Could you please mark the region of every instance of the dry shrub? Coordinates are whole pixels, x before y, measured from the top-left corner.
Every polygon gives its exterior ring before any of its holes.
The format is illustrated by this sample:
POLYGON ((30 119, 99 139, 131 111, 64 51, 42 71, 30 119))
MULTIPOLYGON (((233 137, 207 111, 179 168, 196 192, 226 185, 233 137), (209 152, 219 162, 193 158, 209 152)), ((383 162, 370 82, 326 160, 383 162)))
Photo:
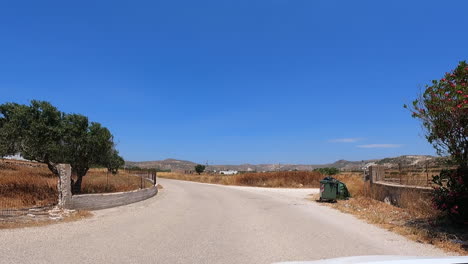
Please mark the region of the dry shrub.
POLYGON ((367 192, 369 191, 368 187, 368 183, 367 186, 363 179, 363 173, 345 172, 345 173, 341 173, 335 176, 336 179, 344 183, 347 187, 352 197, 358 197, 367 196, 367 192))
MULTIPOLYGON (((142 182, 140 176, 134 175, 120 170, 117 174, 106 173, 106 169, 91 169, 83 179, 82 188, 81 192, 84 194, 98 193, 122 192, 136 190, 140 188, 142 182)), ((150 188, 153 184, 147 180, 143 178, 143 188, 150 188)))
POLYGON ((375 224, 405 236, 413 240, 424 243, 433 244, 442 249, 459 253, 466 254, 468 251, 459 244, 452 242, 456 240, 461 241, 468 241, 468 227, 456 226, 449 222, 448 219, 441 216, 438 211, 432 209, 430 196, 427 192, 415 191, 412 189, 404 189, 398 188, 398 193, 391 193, 394 195, 399 195, 399 207, 382 202, 383 195, 387 195, 381 187, 377 186, 370 187, 369 182, 364 182, 362 175, 341 173, 335 177, 346 184, 353 197, 348 200, 343 200, 333 204, 326 204, 344 212, 353 214, 366 221, 375 224))
POLYGON ((343 212, 352 214, 368 222, 405 236, 415 241, 434 245, 445 250, 464 254, 468 253, 461 245, 453 242, 454 240, 465 241, 468 239, 468 231, 467 227, 455 226, 446 219, 442 217, 435 211, 428 212, 419 208, 401 208, 367 197, 361 196, 347 200, 339 201, 336 203, 326 205, 333 207, 343 212))
POLYGON ((303 187, 314 188, 319 187, 319 181, 325 177, 318 172, 296 171, 282 171, 280 172, 245 173, 244 174, 230 175, 208 174, 197 175, 193 174, 173 173, 175 172, 167 173, 169 172, 158 173, 158 177, 173 179, 199 182, 216 184, 231 185, 253 186, 266 187, 274 187, 297 188, 303 187))
POLYGON ((170 179, 199 182, 204 183, 219 184, 228 185, 232 185, 232 175, 207 174, 200 174, 202 175, 194 174, 188 174, 173 172, 158 172, 158 177, 170 179))
POLYGON ((412 212, 419 217, 431 217, 438 216, 439 212, 435 210, 432 205, 430 194, 426 193, 417 192, 411 191, 406 191, 401 193, 399 204, 400 207, 408 209, 412 212))
POLYGON ((253 186, 270 187, 291 187, 295 188, 302 187, 316 188, 319 187, 319 181, 325 177, 318 172, 302 171, 281 171, 279 172, 273 172, 251 173, 240 174, 234 176, 234 183, 237 185, 253 186))

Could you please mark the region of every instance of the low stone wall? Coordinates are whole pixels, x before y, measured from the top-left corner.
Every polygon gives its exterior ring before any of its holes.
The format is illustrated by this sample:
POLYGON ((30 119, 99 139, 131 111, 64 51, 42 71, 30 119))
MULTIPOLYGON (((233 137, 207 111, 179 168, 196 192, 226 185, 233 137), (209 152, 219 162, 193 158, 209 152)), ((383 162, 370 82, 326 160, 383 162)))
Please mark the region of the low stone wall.
POLYGON ((376 182, 371 184, 371 189, 373 198, 378 200, 387 202, 400 207, 408 208, 415 204, 424 203, 428 203, 431 198, 431 188, 425 187, 411 186, 401 185, 383 182, 376 182))
POLYGON ((158 192, 157 186, 152 186, 152 187, 144 189, 127 192, 108 193, 102 194, 92 194, 72 195, 70 203, 69 208, 76 209, 96 210, 114 207, 133 203, 147 199, 155 196, 158 192))
POLYGON ((383 166, 371 166, 369 169, 370 191, 372 198, 378 200, 404 208, 432 211, 431 202, 432 195, 431 194, 432 188, 428 187, 413 186, 396 184, 383 181, 385 170, 383 166))

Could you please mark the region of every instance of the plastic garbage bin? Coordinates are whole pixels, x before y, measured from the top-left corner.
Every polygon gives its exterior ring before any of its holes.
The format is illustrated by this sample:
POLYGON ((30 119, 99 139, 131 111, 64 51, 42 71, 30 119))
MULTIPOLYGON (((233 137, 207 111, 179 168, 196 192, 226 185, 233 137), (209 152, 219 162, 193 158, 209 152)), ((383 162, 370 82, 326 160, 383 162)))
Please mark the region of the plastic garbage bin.
POLYGON ((320 181, 320 201, 335 201, 337 198, 337 192, 338 184, 335 179, 326 178, 320 181))
POLYGON ((331 177, 327 177, 320 181, 320 201, 335 201, 338 199, 348 199, 350 196, 349 192, 346 186, 343 182, 337 180, 331 177))

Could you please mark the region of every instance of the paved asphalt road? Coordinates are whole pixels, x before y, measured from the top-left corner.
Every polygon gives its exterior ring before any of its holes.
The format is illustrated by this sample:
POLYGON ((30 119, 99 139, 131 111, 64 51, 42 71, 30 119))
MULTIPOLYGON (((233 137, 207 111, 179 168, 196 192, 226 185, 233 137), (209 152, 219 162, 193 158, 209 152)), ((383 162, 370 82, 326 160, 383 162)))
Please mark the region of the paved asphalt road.
POLYGON ((158 181, 165 187, 158 195, 145 201, 122 207, 96 211, 93 217, 77 222, 52 225, 44 227, 9 230, 0 230, 0 263, 268 263, 281 261, 306 260, 344 256, 381 254, 438 256, 444 254, 433 247, 412 242, 402 237, 363 222, 353 217, 304 199, 306 195, 318 191, 314 189, 303 189, 299 190, 220 186, 162 179, 158 181))

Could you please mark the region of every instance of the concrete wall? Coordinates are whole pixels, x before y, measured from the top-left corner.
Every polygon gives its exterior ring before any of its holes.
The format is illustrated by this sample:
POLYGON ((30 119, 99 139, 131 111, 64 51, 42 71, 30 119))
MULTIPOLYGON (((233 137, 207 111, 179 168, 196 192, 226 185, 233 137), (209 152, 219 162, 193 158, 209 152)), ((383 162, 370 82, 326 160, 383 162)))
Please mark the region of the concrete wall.
POLYGON ((59 174, 59 178, 57 186, 59 198, 58 196, 58 206, 61 208, 68 208, 70 205, 72 195, 71 186, 71 166, 68 164, 59 164, 58 163, 57 168, 59 174))
POLYGON ((430 205, 431 197, 431 193, 432 189, 427 187, 408 186, 389 183, 381 182, 371 183, 371 192, 374 199, 387 202, 400 207, 406 208, 410 208, 414 206, 421 205, 430 205))
POLYGON ((378 200, 404 208, 414 208, 431 210, 431 201, 432 195, 431 196, 432 187, 424 187, 403 185, 382 181, 384 178, 385 169, 381 166, 371 166, 369 170, 371 194, 372 198, 378 200))
POLYGON ((377 182, 383 179, 384 179, 385 171, 385 167, 379 165, 369 166, 369 178, 371 182, 372 183, 377 182))
MULTIPOLYGON (((133 203, 147 199, 154 196, 158 193, 157 185, 149 188, 127 192, 123 192, 99 194, 92 194, 72 195, 71 188, 71 168, 69 164, 60 164, 57 166, 60 178, 58 184, 59 199, 58 206, 62 208, 73 209, 78 209, 95 210, 114 207, 133 203)), ((144 179, 153 183, 156 178, 155 173, 151 179, 144 179)))
POLYGON ((127 192, 123 192, 100 194, 90 194, 74 195, 71 197, 70 208, 74 209, 78 209, 95 210, 109 208, 133 203, 147 199, 154 196, 159 192, 157 186, 152 186, 152 187, 144 189, 127 192))

